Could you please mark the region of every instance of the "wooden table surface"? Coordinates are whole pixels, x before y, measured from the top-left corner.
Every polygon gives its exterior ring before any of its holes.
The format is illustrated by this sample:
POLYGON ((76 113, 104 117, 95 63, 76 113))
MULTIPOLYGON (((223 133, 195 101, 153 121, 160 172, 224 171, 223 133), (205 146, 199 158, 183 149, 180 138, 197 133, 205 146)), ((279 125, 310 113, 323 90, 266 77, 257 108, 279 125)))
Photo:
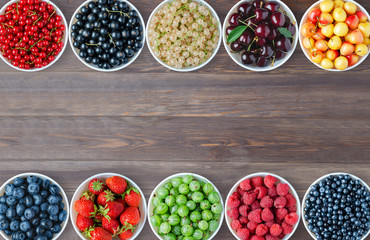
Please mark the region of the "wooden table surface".
MULTIPOLYGON (((119 72, 106 74, 92 71, 79 62, 69 46, 60 60, 46 71, 27 74, 13 70, 4 63, 0 62, 0 180, 1 184, 14 175, 31 171, 43 173, 57 180, 64 188, 70 199, 80 183, 93 174, 104 172, 116 172, 127 176, 139 184, 148 199, 151 192, 162 179, 177 172, 194 172, 205 176, 216 184, 225 199, 230 188, 241 178, 252 173, 264 171, 278 174, 290 181, 302 197, 311 183, 324 174, 340 171, 349 172, 370 183, 370 63, 369 59, 352 71, 340 73, 331 73, 318 69, 307 60, 298 46, 294 55, 286 64, 277 70, 266 73, 255 73, 245 70, 234 64, 222 46, 216 57, 208 66, 194 73, 174 73, 164 68, 150 55, 147 46, 134 64, 119 72)), ((68 19, 83 0, 54 0, 68 19)), ((285 0, 299 19, 314 0, 285 0)), ((151 12, 161 1, 135 0, 135 4, 147 20, 151 12)), ((212 4, 222 20, 236 1, 212 0, 212 4)), ((215 240, 234 240, 225 223, 215 240)), ((70 223, 60 239, 79 240, 70 223)), ((291 240, 310 239, 302 223, 291 240)), ((138 240, 156 239, 147 223, 138 240)), ((370 11, 370 1, 358 0, 363 6, 370 11)), ((8 1, 1 0, 1 5, 8 1)))

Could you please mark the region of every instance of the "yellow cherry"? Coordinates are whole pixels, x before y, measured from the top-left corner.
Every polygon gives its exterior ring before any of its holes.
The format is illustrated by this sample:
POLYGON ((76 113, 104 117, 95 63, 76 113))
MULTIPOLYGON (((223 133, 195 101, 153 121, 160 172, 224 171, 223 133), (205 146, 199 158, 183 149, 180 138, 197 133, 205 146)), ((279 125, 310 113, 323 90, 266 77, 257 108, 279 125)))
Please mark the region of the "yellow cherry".
POLYGON ((331 0, 326 0, 320 3, 320 10, 323 12, 331 12, 334 7, 334 2, 331 0))
POLYGON ((369 49, 368 48, 365 44, 359 44, 355 46, 355 53, 360 56, 364 56, 368 54, 369 49))
POLYGON ((350 2, 346 2, 344 5, 344 9, 347 13, 349 15, 354 15, 356 13, 357 7, 354 3, 350 2))
POLYGON ((334 9, 333 13, 333 17, 335 21, 340 22, 344 22, 347 18, 347 14, 343 8, 340 8, 338 7, 334 9))
POLYGON ((347 69, 349 63, 348 62, 347 58, 343 56, 339 56, 341 57, 337 57, 334 62, 334 66, 339 70, 343 70, 347 69))
POLYGON ((329 25, 324 26, 321 28, 321 32, 324 36, 329 38, 332 37, 333 33, 334 35, 334 26, 333 24, 329 24, 329 25))
POLYGON ((337 23, 334 28, 334 34, 338 36, 343 37, 347 34, 349 30, 348 26, 344 23, 337 23))
POLYGON ((321 66, 325 69, 332 69, 334 65, 332 61, 330 59, 326 58, 324 58, 321 63, 321 66))
POLYGON ((365 22, 367 23, 360 23, 358 26, 358 28, 366 39, 368 37, 370 36, 370 22, 365 22))
POLYGON ((342 41, 340 37, 338 36, 333 36, 328 42, 328 44, 329 48, 334 50, 338 50, 340 49, 342 45, 342 41))
POLYGON ((344 6, 344 2, 341 0, 335 0, 334 3, 334 7, 337 8, 338 7, 343 8, 344 6))

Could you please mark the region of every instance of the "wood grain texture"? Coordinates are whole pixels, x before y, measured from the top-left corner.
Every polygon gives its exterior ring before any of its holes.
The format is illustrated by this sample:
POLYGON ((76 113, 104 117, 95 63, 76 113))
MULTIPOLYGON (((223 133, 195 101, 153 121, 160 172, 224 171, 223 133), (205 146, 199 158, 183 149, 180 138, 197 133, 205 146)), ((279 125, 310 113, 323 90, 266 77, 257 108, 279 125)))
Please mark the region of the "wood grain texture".
MULTIPOLYGON (((282 176, 292 183, 302 198, 307 188, 314 180, 327 173, 341 171, 353 173, 370 184, 370 104, 369 59, 354 70, 341 73, 330 73, 318 69, 307 60, 298 46, 292 58, 281 68, 267 73, 256 73, 245 70, 233 63, 222 46, 214 60, 198 72, 182 74, 169 71, 156 62, 146 47, 135 63, 121 71, 107 74, 93 71, 80 63, 69 46, 58 62, 44 72, 25 74, 12 69, 0 62, 0 183, 19 173, 33 171, 43 173, 57 180, 65 189, 70 200, 77 186, 91 175, 103 172, 118 172, 134 180, 143 190, 147 199, 156 185, 167 176, 180 172, 195 172, 208 178, 216 184, 225 199, 229 190, 240 178, 255 172, 271 172, 282 176)), ((147 21, 151 12, 162 0, 132 0, 147 21)), ((83 0, 53 0, 62 10, 68 20, 83 0)), ((208 2, 214 7, 222 22, 235 1, 213 0, 208 2)), ((299 19, 314 0, 285 0, 299 19)), ((215 240, 234 240, 225 223, 215 240)), ((301 223, 292 240, 311 239, 301 223)), ((70 222, 61 240, 78 240, 70 222)), ((156 238, 147 224, 138 240, 152 240, 156 238)), ((358 0, 361 5, 370 11, 370 1, 358 0)), ((0 0, 1 5, 8 1, 0 0)))

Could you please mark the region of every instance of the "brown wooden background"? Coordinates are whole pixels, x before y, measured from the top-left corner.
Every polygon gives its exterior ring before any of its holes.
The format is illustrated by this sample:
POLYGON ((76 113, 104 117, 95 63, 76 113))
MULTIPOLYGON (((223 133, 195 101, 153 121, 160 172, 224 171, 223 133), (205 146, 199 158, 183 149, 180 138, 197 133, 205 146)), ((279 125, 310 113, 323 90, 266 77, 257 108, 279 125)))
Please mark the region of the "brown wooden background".
MULTIPOLYGON (((70 198, 79 184, 93 174, 110 171, 117 172, 128 176, 139 184, 148 198, 152 190, 163 178, 178 172, 194 172, 205 176, 215 183, 222 192, 224 199, 234 183, 244 176, 255 172, 266 171, 278 174, 289 180, 297 190, 302 198, 309 185, 317 178, 327 173, 338 171, 350 172, 370 183, 370 59, 354 70, 342 73, 330 73, 318 69, 307 60, 298 45, 295 55, 282 67, 269 73, 255 73, 247 71, 234 64, 222 46, 216 57, 208 66, 197 72, 184 74, 171 72, 156 62, 146 47, 135 63, 122 71, 106 74, 92 71, 79 62, 69 47, 57 63, 44 72, 27 74, 13 70, 4 63, 0 63, 0 184, 12 176, 22 172, 33 171, 44 173, 57 180, 64 188, 70 198)), ((54 0, 68 19, 83 0, 54 0)), ((285 0, 299 19, 314 0, 285 0)), ((135 4, 147 20, 151 12, 161 1, 135 0, 135 4)), ((236 1, 210 0, 222 20, 236 1)), ((292 240, 311 239, 301 223, 292 240)), ((234 239, 225 224, 215 240, 234 239)), ((61 239, 78 240, 70 223, 61 239)), ((146 240, 155 238, 147 224, 138 240, 146 240)), ((358 0, 363 6, 370 11, 370 1, 358 0)), ((1 5, 8 1, 1 0, 1 5)))

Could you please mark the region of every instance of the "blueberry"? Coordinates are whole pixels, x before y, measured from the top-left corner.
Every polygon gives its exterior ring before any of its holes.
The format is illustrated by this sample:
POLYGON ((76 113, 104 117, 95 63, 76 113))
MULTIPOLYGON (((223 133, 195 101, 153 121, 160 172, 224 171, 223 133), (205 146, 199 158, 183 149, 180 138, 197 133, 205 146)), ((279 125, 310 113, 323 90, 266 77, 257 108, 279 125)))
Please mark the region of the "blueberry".
POLYGON ((13 233, 14 231, 18 231, 20 226, 19 226, 20 224, 18 220, 11 220, 9 227, 11 231, 12 229, 13 233))
POLYGON ((21 217, 22 216, 23 216, 26 209, 26 206, 22 203, 18 203, 20 204, 17 204, 16 208, 16 212, 17 216, 21 217))
POLYGON ((59 206, 56 204, 50 204, 47 209, 47 212, 51 215, 57 215, 59 212, 59 206))
POLYGON ((40 212, 40 207, 35 205, 36 206, 32 206, 31 209, 35 211, 36 214, 39 214, 40 212))
POLYGON ((4 219, 6 219, 6 217, 5 212, 4 214, 0 214, 0 221, 4 219))
POLYGON ((36 215, 36 213, 34 209, 30 208, 26 209, 24 213, 24 217, 28 220, 34 219, 36 215))
POLYGON ((8 208, 8 206, 6 204, 2 203, 0 203, 0 214, 2 214, 6 213, 6 212, 8 208))
POLYGON ((32 239, 35 235, 35 229, 32 228, 26 232, 26 234, 27 238, 32 239))
POLYGON ((32 195, 35 195, 39 193, 40 191, 40 185, 36 183, 32 183, 28 185, 28 193, 32 195))
POLYGON ((19 177, 13 180, 13 185, 17 187, 21 186, 24 182, 24 178, 19 177))
POLYGON ((31 225, 29 221, 24 221, 20 223, 20 230, 24 232, 26 232, 30 230, 31 229, 31 225))
POLYGON ((62 228, 60 224, 57 224, 55 225, 51 228, 51 232, 55 234, 59 233, 59 231, 60 233, 62 228))
POLYGON ((8 196, 6 200, 6 204, 9 206, 15 206, 17 204, 17 200, 12 196, 8 196))
POLYGON ((64 210, 62 210, 59 214, 59 220, 60 222, 64 222, 67 218, 67 212, 64 210))
POLYGON ((46 236, 41 235, 37 235, 35 238, 35 240, 48 240, 46 236))
POLYGON ((1 196, 0 199, 0 203, 6 203, 6 196, 1 196))
POLYGON ((51 184, 49 188, 49 190, 52 195, 56 195, 60 193, 60 189, 57 185, 53 184, 51 184))
POLYGON ((10 225, 8 220, 6 219, 2 219, 4 220, 0 220, 0 230, 4 231, 5 230, 9 229, 9 225, 10 225))
POLYGON ((54 222, 59 222, 59 218, 58 215, 49 215, 49 219, 54 222))
POLYGON ((38 178, 34 176, 30 176, 28 177, 27 178, 27 183, 31 184, 32 183, 36 183, 38 180, 38 178))
POLYGON ((48 202, 51 204, 55 204, 59 203, 60 199, 58 196, 59 195, 50 195, 48 199, 48 202))
POLYGON ((43 202, 40 206, 41 213, 42 212, 47 212, 48 206, 49 208, 49 203, 47 202, 43 202))
POLYGON ((42 181, 42 185, 41 185, 44 190, 48 190, 50 186, 50 181, 47 179, 43 179, 42 181))
POLYGON ((38 217, 36 218, 34 218, 30 221, 32 226, 35 227, 39 226, 40 222, 40 218, 38 217))
MULTIPOLYGON (((39 235, 43 236, 46 230, 46 229, 40 226, 37 226, 36 229, 36 234, 39 235)), ((41 220, 40 223, 41 225, 41 220)))
POLYGON ((25 195, 25 190, 22 188, 18 187, 14 189, 13 193, 13 197, 17 198, 15 199, 20 199, 24 197, 25 195))
POLYGON ((49 219, 42 218, 40 221, 40 227, 44 228, 45 229, 50 229, 52 226, 53 225, 51 220, 49 219))
POLYGON ((15 186, 12 184, 7 184, 5 187, 5 195, 8 196, 12 196, 13 194, 13 190, 14 192, 15 186))

